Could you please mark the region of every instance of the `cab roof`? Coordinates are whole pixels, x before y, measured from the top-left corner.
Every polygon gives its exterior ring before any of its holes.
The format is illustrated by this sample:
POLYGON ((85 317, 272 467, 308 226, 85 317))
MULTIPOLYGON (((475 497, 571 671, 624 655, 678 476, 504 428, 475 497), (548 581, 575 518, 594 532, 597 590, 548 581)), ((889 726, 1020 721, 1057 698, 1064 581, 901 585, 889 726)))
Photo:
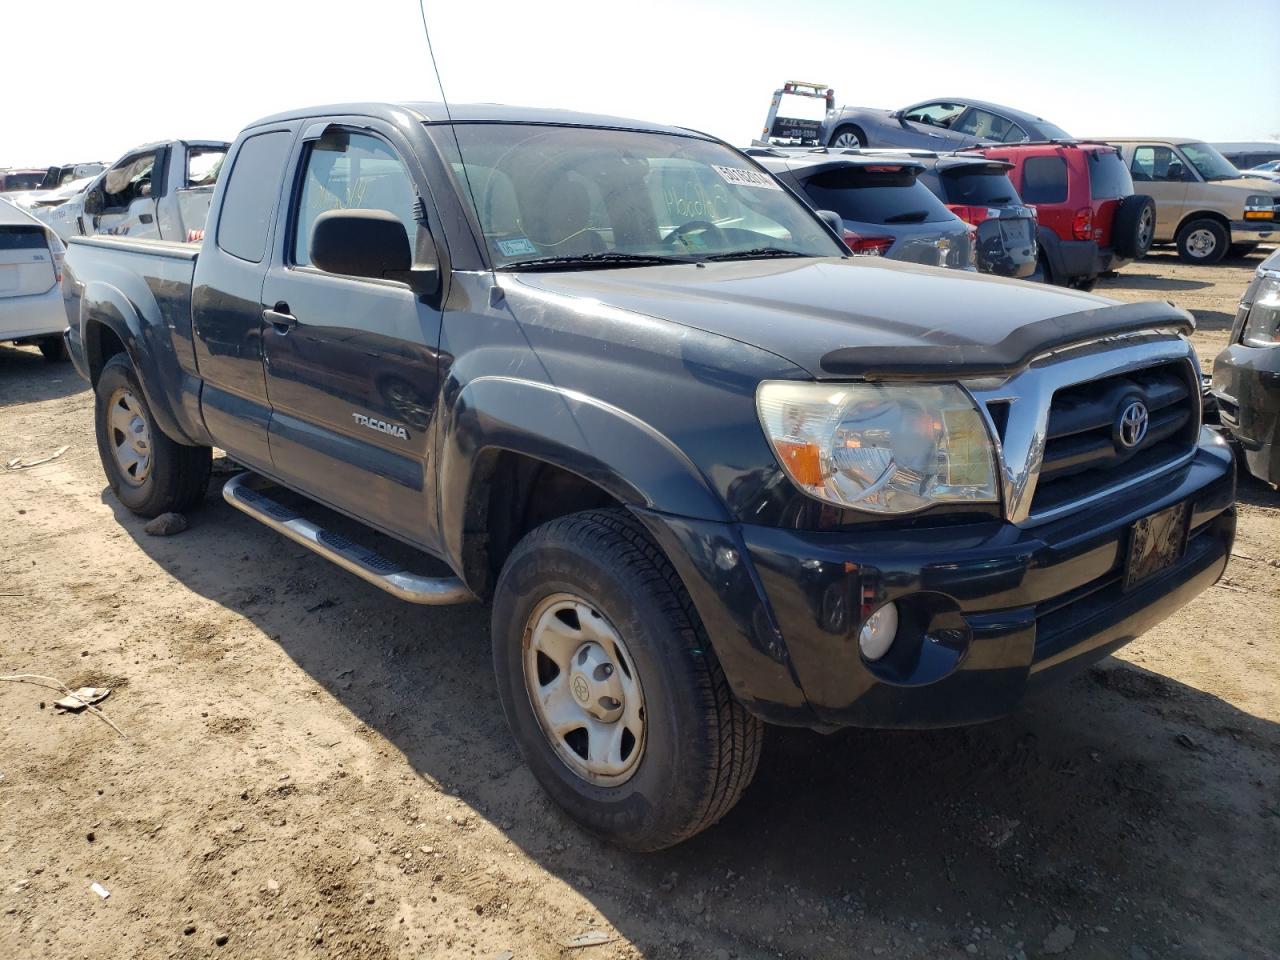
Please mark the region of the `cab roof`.
POLYGON ((712 140, 708 135, 685 128, 614 116, 557 109, 514 106, 489 103, 450 104, 447 111, 443 102, 414 101, 397 103, 381 102, 366 102, 322 105, 286 111, 257 120, 248 126, 257 127, 269 123, 315 117, 351 115, 372 117, 399 125, 407 122, 428 123, 467 122, 522 123, 621 129, 699 137, 712 140))

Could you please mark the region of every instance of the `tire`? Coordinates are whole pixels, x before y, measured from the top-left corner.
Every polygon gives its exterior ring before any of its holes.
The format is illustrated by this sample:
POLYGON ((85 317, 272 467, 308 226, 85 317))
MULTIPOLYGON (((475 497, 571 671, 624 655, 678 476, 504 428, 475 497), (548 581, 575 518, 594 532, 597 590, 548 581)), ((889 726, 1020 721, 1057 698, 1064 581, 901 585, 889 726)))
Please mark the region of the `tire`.
POLYGON ((1045 254, 1042 252, 1038 255, 1036 268, 1034 272, 1026 278, 1030 282, 1037 282, 1051 285, 1054 281, 1051 267, 1045 254))
POLYGON ((620 509, 584 512, 552 520, 529 533, 511 553, 496 585, 492 621, 493 659, 499 695, 511 731, 531 771, 552 799, 587 830, 623 848, 648 852, 671 846, 714 824, 736 804, 758 766, 763 726, 736 701, 691 601, 670 563, 634 517, 620 509), (608 770, 587 771, 597 734, 620 745, 608 770), (585 676, 619 684, 614 697, 586 689, 585 676), (616 728, 585 714, 597 706, 617 709, 616 728), (555 713, 566 727, 585 724, 557 735, 542 725, 555 713), (560 659, 579 671, 552 669, 553 657, 542 652, 560 645, 560 659), (606 672, 590 661, 611 652, 613 668, 606 672), (534 699, 559 704, 558 710, 535 708, 534 699))
POLYGON ((1224 257, 1228 249, 1229 241, 1227 229, 1218 221, 1205 218, 1189 221, 1179 230, 1176 240, 1177 252, 1180 259, 1188 263, 1207 265, 1216 263, 1224 257))
POLYGON ((867 140, 865 134, 860 128, 850 125, 838 127, 831 138, 828 145, 832 147, 838 147, 844 149, 862 148, 867 146, 867 140), (846 142, 837 142, 842 140, 846 142))
POLYGON ((45 361, 52 364, 69 361, 69 355, 65 341, 61 336, 45 337, 38 341, 38 346, 45 361))
POLYGON ((122 504, 135 514, 150 518, 166 512, 190 510, 202 501, 207 489, 212 459, 211 447, 179 445, 157 427, 127 354, 119 353, 107 360, 95 387, 95 428, 99 453, 110 487, 122 504), (142 441, 140 447, 132 438, 142 441))
POLYGON ((1123 198, 1116 213, 1112 229, 1112 245, 1118 255, 1124 260, 1137 260, 1145 257, 1153 244, 1156 219, 1155 201, 1149 196, 1136 194, 1123 198))
POLYGON ((1253 254, 1257 249, 1260 244, 1254 243, 1234 243, 1229 246, 1227 256, 1234 258, 1244 258, 1253 254))
POLYGON ((1098 279, 1095 275, 1094 277, 1083 278, 1070 281, 1068 287, 1084 292, 1090 292, 1094 290, 1098 279))

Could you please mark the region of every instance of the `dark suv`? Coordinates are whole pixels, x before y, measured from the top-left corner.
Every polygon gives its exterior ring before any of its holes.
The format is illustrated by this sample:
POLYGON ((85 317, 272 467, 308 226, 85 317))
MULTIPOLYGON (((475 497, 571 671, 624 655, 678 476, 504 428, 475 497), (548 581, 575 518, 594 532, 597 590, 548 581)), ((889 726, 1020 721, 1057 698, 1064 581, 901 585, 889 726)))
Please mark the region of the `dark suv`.
POLYGON ((746 151, 815 208, 839 214, 843 239, 853 253, 928 265, 971 270, 976 269, 976 251, 972 228, 951 212, 918 178, 925 168, 913 158, 861 156, 855 151, 752 149, 746 151))
POLYGON ((1039 224, 1040 268, 1047 282, 1088 290, 1093 288, 1098 276, 1146 255, 1153 241, 1155 230, 1155 204, 1150 196, 1135 194, 1131 177, 1117 150, 1109 145, 1077 141, 1052 141, 1042 143, 976 148, 983 156, 1012 164, 1009 175, 1024 202, 1035 207, 1039 224))

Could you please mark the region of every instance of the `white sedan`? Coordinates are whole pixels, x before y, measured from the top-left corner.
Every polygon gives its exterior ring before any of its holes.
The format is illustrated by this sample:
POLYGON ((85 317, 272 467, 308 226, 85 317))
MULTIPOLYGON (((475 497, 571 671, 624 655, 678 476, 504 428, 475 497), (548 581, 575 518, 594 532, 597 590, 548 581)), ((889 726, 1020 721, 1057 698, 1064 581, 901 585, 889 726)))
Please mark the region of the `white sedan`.
POLYGON ((37 344, 46 359, 52 362, 66 359, 66 350, 62 334, 66 324, 60 285, 65 246, 53 230, 6 200, 0 199, 0 341, 37 344))

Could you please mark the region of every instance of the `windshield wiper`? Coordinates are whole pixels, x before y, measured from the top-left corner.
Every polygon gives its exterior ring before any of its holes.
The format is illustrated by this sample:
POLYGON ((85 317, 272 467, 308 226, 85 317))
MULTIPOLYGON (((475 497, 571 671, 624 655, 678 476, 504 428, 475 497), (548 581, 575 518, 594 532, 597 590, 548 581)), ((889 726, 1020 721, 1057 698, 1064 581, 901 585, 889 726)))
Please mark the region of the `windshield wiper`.
POLYGON ((685 264, 696 263, 697 259, 651 254, 637 254, 613 252, 601 252, 572 256, 549 257, 518 261, 504 264, 496 268, 503 271, 526 270, 546 270, 569 269, 580 267, 641 266, 669 264, 685 264))
POLYGON ((884 224, 899 223, 919 223, 925 221, 928 216, 928 211, 920 210, 895 215, 885 218, 884 224))
POLYGON ((780 257, 806 257, 811 255, 798 251, 776 247, 761 247, 744 250, 706 256, 703 260, 714 261, 720 261, 780 257))

